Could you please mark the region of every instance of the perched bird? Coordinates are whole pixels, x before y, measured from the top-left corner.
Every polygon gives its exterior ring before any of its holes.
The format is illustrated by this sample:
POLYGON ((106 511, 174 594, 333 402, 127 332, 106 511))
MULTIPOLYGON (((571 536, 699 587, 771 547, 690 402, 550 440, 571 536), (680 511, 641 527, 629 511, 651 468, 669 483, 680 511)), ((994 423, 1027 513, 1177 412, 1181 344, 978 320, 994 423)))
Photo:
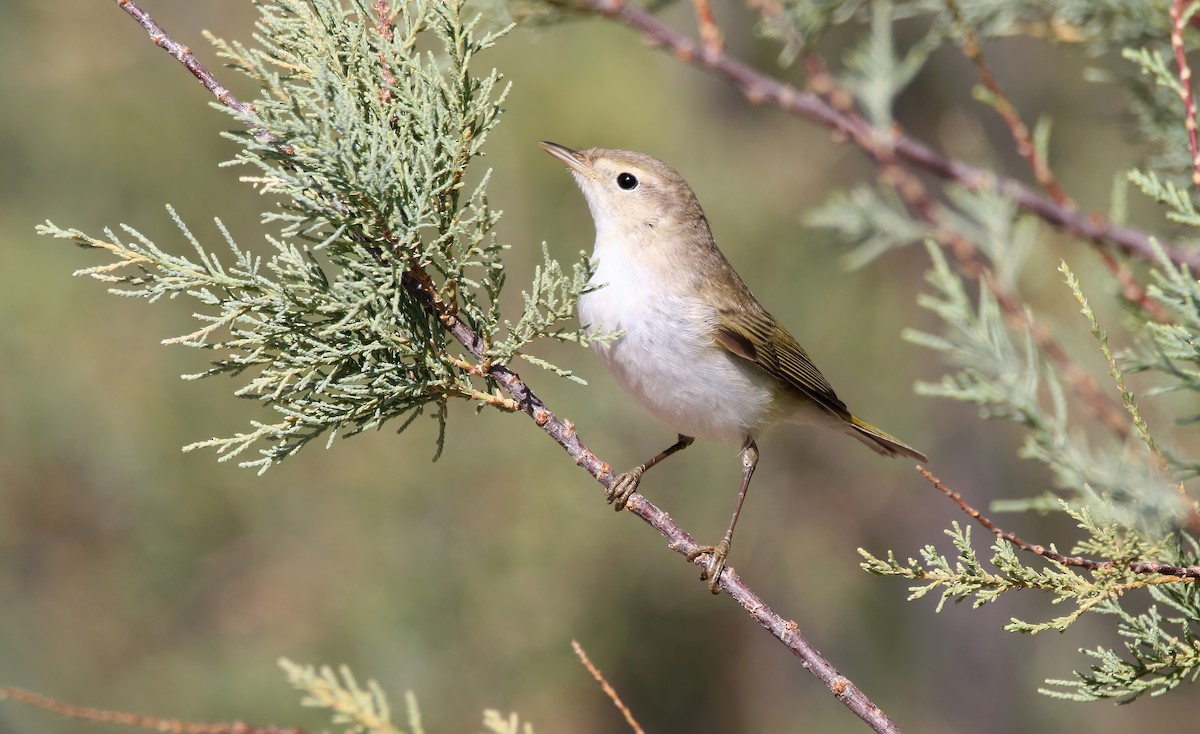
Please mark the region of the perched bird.
POLYGON ((718 249, 701 206, 685 179, 665 162, 637 152, 598 148, 581 151, 544 141, 540 146, 567 165, 588 203, 595 226, 593 290, 580 298, 577 315, 590 333, 620 333, 615 339, 597 342, 597 353, 618 382, 647 412, 679 433, 677 442, 643 464, 619 475, 609 490, 608 501, 622 511, 646 470, 691 444, 696 437, 741 446, 742 479, 728 530, 717 546, 704 546, 689 557, 712 555, 702 577, 717 594, 739 514, 759 457, 756 440, 766 428, 783 421, 812 424, 850 435, 881 455, 927 460, 925 455, 851 414, 793 336, 766 311, 718 249))

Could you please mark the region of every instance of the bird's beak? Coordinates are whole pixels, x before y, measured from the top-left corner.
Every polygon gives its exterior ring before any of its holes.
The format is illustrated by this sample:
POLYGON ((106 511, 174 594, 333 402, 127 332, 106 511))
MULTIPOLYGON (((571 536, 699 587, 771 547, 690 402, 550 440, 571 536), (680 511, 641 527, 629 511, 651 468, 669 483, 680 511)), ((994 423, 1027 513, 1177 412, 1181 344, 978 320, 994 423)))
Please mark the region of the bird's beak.
POLYGON ((597 175, 585 155, 580 152, 559 144, 547 141, 542 141, 538 143, 546 152, 567 164, 572 170, 591 177, 597 175))

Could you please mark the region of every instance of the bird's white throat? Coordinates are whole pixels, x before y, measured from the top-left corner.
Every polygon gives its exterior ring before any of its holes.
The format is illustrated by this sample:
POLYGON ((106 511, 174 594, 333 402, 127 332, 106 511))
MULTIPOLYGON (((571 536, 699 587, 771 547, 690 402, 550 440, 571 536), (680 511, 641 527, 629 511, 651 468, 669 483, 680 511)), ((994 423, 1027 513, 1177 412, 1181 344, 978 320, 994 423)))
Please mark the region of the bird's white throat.
POLYGON ((578 307, 580 320, 592 333, 623 332, 614 340, 597 343, 596 352, 623 388, 649 413, 681 434, 738 445, 759 433, 772 419, 773 393, 769 377, 719 348, 712 338, 716 315, 696 291, 663 276, 665 263, 632 254, 631 248, 648 244, 598 240, 592 260, 595 270, 590 283, 600 288, 581 297, 578 307))

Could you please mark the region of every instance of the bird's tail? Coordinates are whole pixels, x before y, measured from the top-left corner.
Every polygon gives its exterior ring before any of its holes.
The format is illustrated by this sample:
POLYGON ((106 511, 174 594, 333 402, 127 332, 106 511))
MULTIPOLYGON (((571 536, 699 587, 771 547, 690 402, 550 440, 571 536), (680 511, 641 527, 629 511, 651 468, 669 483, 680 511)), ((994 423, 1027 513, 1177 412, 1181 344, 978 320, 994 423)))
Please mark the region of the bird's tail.
POLYGON ((848 432, 853 436, 881 455, 892 457, 903 455, 927 464, 928 460, 925 455, 902 442, 889 434, 850 414, 847 421, 848 432))

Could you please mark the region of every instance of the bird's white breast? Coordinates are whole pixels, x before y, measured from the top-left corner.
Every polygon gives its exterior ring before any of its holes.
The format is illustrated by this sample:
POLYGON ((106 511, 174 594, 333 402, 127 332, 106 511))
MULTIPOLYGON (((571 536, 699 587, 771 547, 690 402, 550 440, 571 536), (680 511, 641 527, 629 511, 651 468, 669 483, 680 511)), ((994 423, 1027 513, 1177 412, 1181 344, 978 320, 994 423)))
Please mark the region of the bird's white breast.
POLYGON ((682 435, 737 444, 754 437, 772 420, 772 390, 770 379, 756 367, 733 356, 715 344, 712 334, 716 313, 701 297, 678 281, 672 281, 673 270, 668 263, 629 258, 622 247, 601 248, 599 244, 593 260, 596 270, 590 283, 603 286, 581 298, 578 305, 580 321, 593 333, 624 332, 614 340, 596 343, 597 353, 622 387, 656 418, 682 435))

